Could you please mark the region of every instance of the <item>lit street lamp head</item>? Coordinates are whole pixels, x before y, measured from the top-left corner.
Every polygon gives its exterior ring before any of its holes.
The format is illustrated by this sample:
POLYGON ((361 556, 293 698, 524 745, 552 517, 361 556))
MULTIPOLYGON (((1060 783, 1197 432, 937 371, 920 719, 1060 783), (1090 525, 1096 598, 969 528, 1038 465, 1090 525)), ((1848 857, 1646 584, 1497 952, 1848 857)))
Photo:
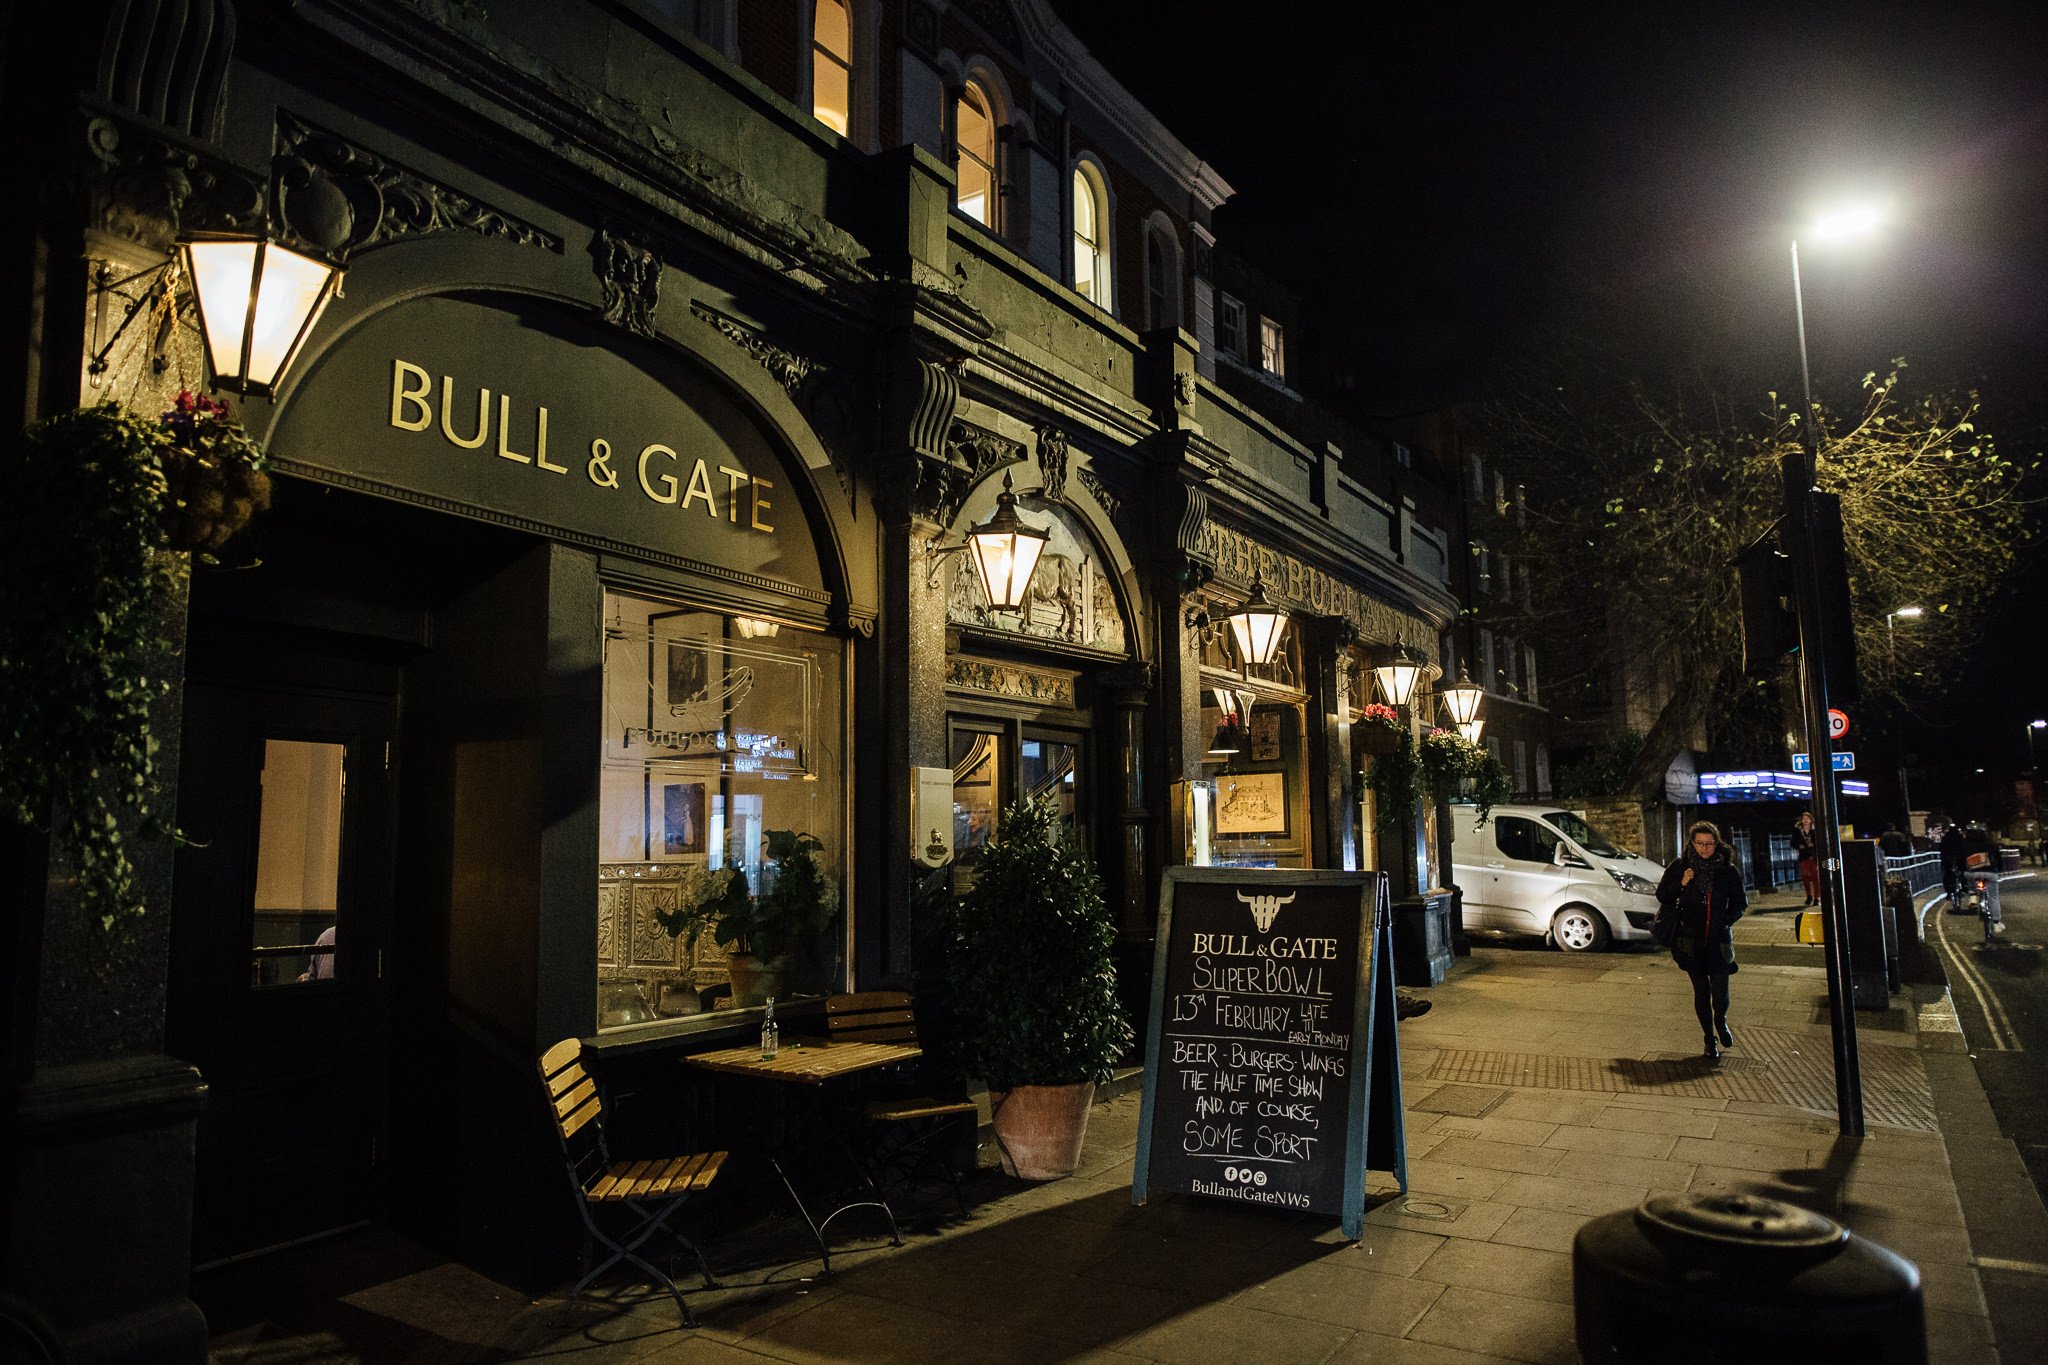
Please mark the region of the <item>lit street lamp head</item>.
POLYGON ((1847 241, 1871 235, 1884 223, 1888 215, 1886 205, 1870 202, 1843 207, 1818 217, 1811 223, 1805 235, 1809 241, 1827 243, 1847 241))

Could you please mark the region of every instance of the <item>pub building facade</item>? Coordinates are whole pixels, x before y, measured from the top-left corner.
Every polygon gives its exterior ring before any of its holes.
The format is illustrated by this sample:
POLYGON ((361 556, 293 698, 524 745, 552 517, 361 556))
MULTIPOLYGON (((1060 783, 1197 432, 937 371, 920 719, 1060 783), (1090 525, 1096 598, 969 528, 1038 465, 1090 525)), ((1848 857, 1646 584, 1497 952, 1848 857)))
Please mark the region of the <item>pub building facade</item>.
POLYGON ((151 415, 235 359, 191 304, 205 261, 179 243, 223 239, 346 268, 272 386, 234 401, 272 461, 273 505, 217 563, 187 563, 162 625, 174 684, 155 708, 161 791, 188 842, 137 848, 147 915, 110 950, 73 896, 63 837, 10 830, 6 1239, 0 1286, 45 1317, 79 1359, 198 1359, 205 1346, 190 1270, 379 1218, 507 1282, 541 1288, 568 1266, 576 1236, 533 1079, 538 1052, 575 1035, 657 1126, 710 1121, 676 1058, 750 1033, 761 1016, 715 940, 665 927, 729 885, 771 886, 776 833, 811 835, 840 900, 829 931, 790 956, 781 1013, 801 1019, 829 990, 919 986, 933 895, 964 890, 1004 803, 1044 796, 1098 861, 1123 932, 1126 995, 1142 999, 1161 868, 1185 861, 1324 868, 1394 865, 1427 887, 1427 846, 1386 836, 1359 779, 1373 749, 1353 732, 1391 653, 1427 664, 1452 621, 1453 491, 1368 435, 1317 424, 1286 376, 1299 326, 1216 288, 1210 216, 1230 187, 1124 92, 1038 0, 751 0, 243 5, 117 3, 44 9, 10 32, 7 100, 42 189, 9 236, 6 355, 23 422, 110 397, 151 415), (1021 604, 995 610, 967 537, 1009 514, 1044 539, 1021 604), (1228 619, 1261 595, 1288 617, 1270 660, 1245 659, 1228 619))

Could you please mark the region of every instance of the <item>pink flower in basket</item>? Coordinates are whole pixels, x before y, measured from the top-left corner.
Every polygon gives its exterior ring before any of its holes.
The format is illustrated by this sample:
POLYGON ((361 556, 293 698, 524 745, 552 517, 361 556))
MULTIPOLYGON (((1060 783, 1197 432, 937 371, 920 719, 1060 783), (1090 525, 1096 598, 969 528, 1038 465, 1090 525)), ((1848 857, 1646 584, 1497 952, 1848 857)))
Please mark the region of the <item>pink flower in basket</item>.
POLYGON ((1400 719, 1397 709, 1382 703, 1369 703, 1361 710, 1361 722, 1376 724, 1391 729, 1399 729, 1400 719))

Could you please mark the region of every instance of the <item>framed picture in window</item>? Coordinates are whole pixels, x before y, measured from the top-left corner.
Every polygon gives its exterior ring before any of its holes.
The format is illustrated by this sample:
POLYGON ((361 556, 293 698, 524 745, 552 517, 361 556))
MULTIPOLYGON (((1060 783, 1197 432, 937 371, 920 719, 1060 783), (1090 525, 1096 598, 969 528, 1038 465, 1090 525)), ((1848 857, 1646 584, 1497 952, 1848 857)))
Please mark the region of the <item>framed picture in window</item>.
POLYGON ((1215 829, 1218 836, 1283 835, 1288 832, 1288 809, 1285 772, 1226 775, 1218 778, 1215 829))
POLYGON ((1278 761, 1281 757, 1280 713, 1273 711, 1261 712, 1254 710, 1250 722, 1250 760, 1256 762, 1267 762, 1278 761))
POLYGON ((658 784, 654 793, 652 854, 653 860, 676 860, 703 856, 708 848, 707 830, 708 810, 707 783, 700 781, 671 781, 658 784))
POLYGON ((649 659, 650 728, 675 731, 714 733, 724 729, 728 684, 723 617, 707 612, 679 612, 651 618, 652 642, 649 659))

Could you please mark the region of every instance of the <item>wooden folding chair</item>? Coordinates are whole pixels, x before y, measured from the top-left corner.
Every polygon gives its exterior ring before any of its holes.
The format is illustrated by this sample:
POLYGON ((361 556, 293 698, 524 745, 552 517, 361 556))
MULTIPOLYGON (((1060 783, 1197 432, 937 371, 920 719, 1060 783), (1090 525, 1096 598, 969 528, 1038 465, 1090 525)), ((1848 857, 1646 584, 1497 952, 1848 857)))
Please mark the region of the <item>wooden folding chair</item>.
MULTIPOLYGON (((971 1130, 977 1118, 976 1104, 964 1098, 909 1093, 876 1099, 863 1106, 862 1115, 882 1133, 888 1135, 882 1149, 882 1164, 896 1166, 908 1163, 902 1179, 906 1187, 935 1159, 950 1185, 964 1216, 968 1210, 958 1175, 946 1158, 946 1141, 965 1125, 971 1130)), ((895 990, 833 995, 826 1000, 827 1029, 832 1041, 918 1043, 911 996, 895 990)))
POLYGON ((572 1038, 555 1044, 539 1060, 540 1079, 584 1226, 583 1272, 564 1308, 565 1322, 586 1288, 621 1259, 627 1261, 669 1292, 678 1305, 685 1326, 695 1328, 697 1321, 671 1277, 642 1256, 638 1249, 658 1233, 666 1232, 696 1257, 707 1288, 717 1287, 701 1250, 677 1229, 666 1226, 692 1196, 711 1185, 728 1154, 720 1150, 647 1160, 613 1161, 604 1139, 602 1101, 595 1083, 580 1064, 581 1042, 572 1038), (619 1205, 631 1211, 639 1221, 623 1239, 607 1234, 593 1215, 594 1205, 619 1205), (601 1243, 610 1253, 601 1264, 591 1265, 595 1247, 601 1243))

